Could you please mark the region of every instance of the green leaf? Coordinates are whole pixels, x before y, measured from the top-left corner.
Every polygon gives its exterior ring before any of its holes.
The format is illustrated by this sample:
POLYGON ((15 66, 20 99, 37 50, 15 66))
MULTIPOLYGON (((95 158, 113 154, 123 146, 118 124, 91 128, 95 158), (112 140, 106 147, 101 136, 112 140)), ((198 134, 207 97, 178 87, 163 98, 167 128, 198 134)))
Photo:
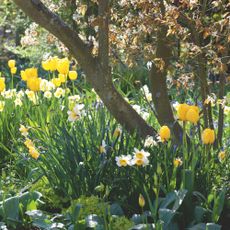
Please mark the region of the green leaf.
POLYGON ((7 199, 3 202, 3 206, 4 214, 5 219, 17 222, 19 219, 19 199, 16 195, 16 197, 12 197, 7 199))
POLYGON ((160 220, 164 222, 164 226, 163 224, 164 228, 165 228, 169 225, 176 213, 175 211, 169 209, 165 209, 161 208, 159 210, 159 216, 160 220))
POLYGON ((123 216, 124 214, 124 213, 121 207, 118 203, 113 203, 110 207, 110 215, 123 216))
POLYGON ((194 218, 197 223, 203 222, 202 221, 204 216, 207 211, 205 208, 198 206, 196 206, 194 212, 194 218))
POLYGON ((206 226, 206 230, 221 230, 221 226, 213 223, 207 223, 206 226))
POLYGON ((218 220, 223 209, 224 205, 225 197, 226 189, 224 189, 226 188, 222 189, 221 193, 217 196, 218 197, 214 199, 214 204, 212 217, 212 221, 216 223, 218 220))

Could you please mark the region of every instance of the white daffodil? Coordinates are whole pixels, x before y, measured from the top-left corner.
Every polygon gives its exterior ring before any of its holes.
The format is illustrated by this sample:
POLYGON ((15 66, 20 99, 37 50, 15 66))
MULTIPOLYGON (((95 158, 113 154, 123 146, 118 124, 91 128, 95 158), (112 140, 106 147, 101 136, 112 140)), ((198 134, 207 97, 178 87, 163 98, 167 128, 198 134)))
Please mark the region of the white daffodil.
POLYGON ((72 110, 70 110, 67 112, 69 117, 68 118, 69 121, 72 122, 73 122, 80 118, 85 114, 84 109, 83 111, 84 105, 82 104, 76 104, 72 110))
POLYGON ((131 165, 141 166, 145 166, 149 164, 149 161, 147 157, 139 158, 138 157, 134 157, 131 161, 131 165))
POLYGON ((102 153, 106 153, 106 144, 104 140, 103 139, 102 143, 99 148, 99 152, 102 153))
POLYGON ((116 157, 115 161, 116 159, 116 164, 120 167, 125 167, 129 165, 131 165, 131 155, 128 155, 124 156, 126 155, 122 155, 118 157, 116 157))
POLYGON ((45 91, 44 93, 44 97, 48 99, 52 98, 52 93, 49 91, 45 91))
POLYGON ((23 103, 22 102, 20 98, 16 98, 14 101, 15 106, 17 106, 21 107, 23 103))
POLYGON ((145 151, 142 149, 143 150, 139 150, 135 148, 134 149, 134 153, 133 153, 135 158, 137 158, 141 159, 146 158, 150 156, 150 153, 145 151))
POLYGON ((157 143, 152 136, 147 136, 147 138, 145 140, 144 147, 150 147, 158 145, 157 144, 157 143))

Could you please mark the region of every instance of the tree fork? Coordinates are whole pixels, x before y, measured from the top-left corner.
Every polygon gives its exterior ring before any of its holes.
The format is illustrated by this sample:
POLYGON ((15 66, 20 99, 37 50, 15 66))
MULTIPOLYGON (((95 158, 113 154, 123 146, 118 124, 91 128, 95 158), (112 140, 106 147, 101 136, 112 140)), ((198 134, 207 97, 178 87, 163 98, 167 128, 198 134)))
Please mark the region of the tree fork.
MULTIPOLYGON (((98 58, 93 57, 90 50, 84 42, 80 38, 78 34, 73 30, 57 15, 51 11, 39 0, 13 0, 30 18, 43 27, 63 42, 79 63, 86 74, 87 81, 93 86, 105 105, 118 122, 126 128, 131 133, 137 132, 143 138, 149 135, 155 135, 156 131, 150 126, 146 122, 125 100, 119 93, 113 85, 111 77, 111 73, 106 62, 101 63, 102 55, 98 58)), ((100 14, 102 14, 108 9, 105 4, 105 7, 100 9, 100 14)), ((107 25, 104 23, 104 27, 101 27, 101 31, 107 30, 107 25)), ((101 41, 109 38, 100 36, 101 41)), ((106 4, 107 1, 102 1, 106 4)), ((100 51, 104 53, 104 50, 100 51)))

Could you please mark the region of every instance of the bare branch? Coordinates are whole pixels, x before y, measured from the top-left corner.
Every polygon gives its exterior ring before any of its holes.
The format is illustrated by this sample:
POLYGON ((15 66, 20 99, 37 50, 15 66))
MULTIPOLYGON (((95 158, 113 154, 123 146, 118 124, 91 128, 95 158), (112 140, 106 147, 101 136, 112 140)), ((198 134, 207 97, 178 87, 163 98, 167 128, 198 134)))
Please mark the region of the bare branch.
POLYGON ((101 62, 103 69, 105 69, 108 73, 109 71, 109 16, 110 14, 109 9, 109 0, 99 0, 99 16, 100 20, 99 27, 99 58, 101 62))
POLYGON ((83 69, 88 70, 88 66, 95 66, 95 61, 91 54, 89 49, 85 43, 81 40, 77 33, 70 28, 59 16, 55 14, 51 11, 39 0, 13 0, 30 18, 50 32, 66 45, 69 50, 73 53, 75 57, 77 57, 79 62, 83 69))

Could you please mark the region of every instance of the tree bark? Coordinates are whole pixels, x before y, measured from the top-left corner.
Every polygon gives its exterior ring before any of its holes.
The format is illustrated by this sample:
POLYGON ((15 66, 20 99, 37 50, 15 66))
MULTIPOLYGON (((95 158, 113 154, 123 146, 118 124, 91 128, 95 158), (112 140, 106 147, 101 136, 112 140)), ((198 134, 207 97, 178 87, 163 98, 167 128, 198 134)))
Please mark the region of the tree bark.
MULTIPOLYGON (((99 58, 95 58, 91 55, 91 51, 78 35, 78 33, 74 31, 55 14, 48 9, 40 0, 13 0, 31 19, 46 29, 60 40, 70 51, 79 63, 86 74, 87 81, 92 85, 108 109, 118 122, 126 128, 131 133, 137 132, 141 137, 145 137, 148 135, 155 135, 156 131, 150 126, 146 122, 125 100, 118 92, 113 85, 111 77, 111 72, 108 68, 108 63, 101 63, 102 54, 99 58)), ((101 27, 101 31, 107 30, 107 19, 103 17, 103 27, 101 27)), ((107 11, 107 7, 104 7, 99 13, 103 14, 103 12, 107 11)), ((104 47, 102 42, 100 46, 104 47)), ((105 38, 101 37, 101 41, 105 38)), ((102 49, 101 52, 105 52, 102 49)))
POLYGON ((175 120, 169 98, 166 80, 167 76, 167 69, 169 65, 169 61, 172 56, 172 52, 170 46, 170 41, 166 37, 167 31, 167 27, 160 27, 158 31, 157 42, 156 57, 162 59, 164 63, 164 67, 161 71, 153 62, 152 68, 149 74, 150 83, 150 87, 152 92, 152 96, 156 112, 157 118, 161 126, 162 125, 168 125, 172 130, 177 141, 181 143, 183 135, 183 130, 177 121, 175 120))

